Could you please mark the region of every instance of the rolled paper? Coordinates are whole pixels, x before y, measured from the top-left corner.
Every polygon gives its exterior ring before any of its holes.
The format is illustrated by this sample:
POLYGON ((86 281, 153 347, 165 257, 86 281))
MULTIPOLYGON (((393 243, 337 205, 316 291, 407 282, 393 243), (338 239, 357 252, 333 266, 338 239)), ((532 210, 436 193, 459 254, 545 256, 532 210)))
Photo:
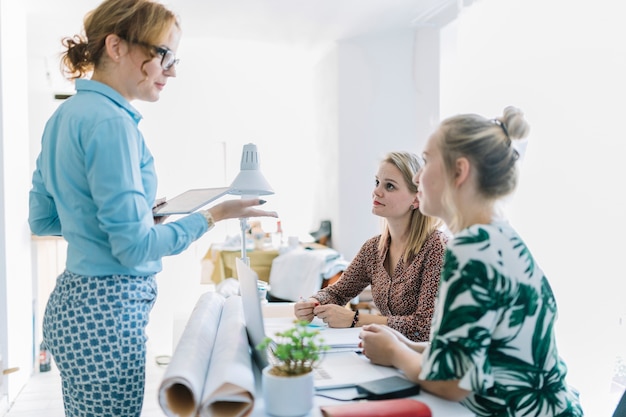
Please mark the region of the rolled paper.
POLYGON ((196 416, 199 408, 200 401, 207 375, 222 313, 224 303, 226 299, 218 293, 208 292, 201 296, 193 310, 170 361, 159 388, 159 403, 164 413, 169 417, 185 417, 196 416))

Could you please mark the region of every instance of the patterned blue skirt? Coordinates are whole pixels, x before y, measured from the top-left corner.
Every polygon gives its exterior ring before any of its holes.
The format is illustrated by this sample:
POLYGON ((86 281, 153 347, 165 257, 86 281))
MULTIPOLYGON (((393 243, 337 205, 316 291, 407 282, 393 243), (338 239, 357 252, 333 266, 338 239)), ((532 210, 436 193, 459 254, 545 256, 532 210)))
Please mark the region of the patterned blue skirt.
POLYGON ((50 351, 61 374, 66 417, 108 416, 140 417, 145 385, 146 327, 149 315, 157 294, 155 277, 114 276, 92 277, 77 275, 65 270, 57 279, 56 286, 48 301, 43 322, 44 341, 50 351))

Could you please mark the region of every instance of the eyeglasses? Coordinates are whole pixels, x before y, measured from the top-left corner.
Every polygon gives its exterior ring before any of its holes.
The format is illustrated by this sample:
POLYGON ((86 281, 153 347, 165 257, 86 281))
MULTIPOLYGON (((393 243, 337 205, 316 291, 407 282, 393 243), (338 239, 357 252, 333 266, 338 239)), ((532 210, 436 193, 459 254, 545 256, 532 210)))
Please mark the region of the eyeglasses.
POLYGON ((144 42, 136 41, 127 41, 134 44, 141 45, 147 47, 152 48, 157 55, 161 56, 161 65, 162 69, 166 71, 170 69, 175 65, 177 65, 180 61, 170 49, 163 47, 150 44, 144 42))
POLYGON ((166 71, 173 67, 174 65, 178 65, 180 61, 171 50, 166 48, 153 45, 148 45, 153 48, 154 48, 155 52, 161 56, 161 65, 162 69, 166 71))

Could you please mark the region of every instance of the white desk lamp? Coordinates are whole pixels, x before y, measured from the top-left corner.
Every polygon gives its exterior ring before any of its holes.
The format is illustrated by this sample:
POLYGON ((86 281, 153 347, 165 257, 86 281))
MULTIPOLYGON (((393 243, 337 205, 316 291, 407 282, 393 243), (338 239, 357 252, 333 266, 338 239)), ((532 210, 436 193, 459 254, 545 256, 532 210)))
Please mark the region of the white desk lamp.
MULTIPOLYGON (((229 194, 236 195, 241 195, 243 199, 250 198, 254 198, 263 195, 269 195, 275 193, 261 172, 258 152, 255 144, 250 143, 244 145, 242 153, 240 171, 230 186, 229 194)), ((241 258, 244 263, 249 266, 249 261, 246 250, 246 232, 248 227, 247 218, 240 218, 241 236, 241 258)))

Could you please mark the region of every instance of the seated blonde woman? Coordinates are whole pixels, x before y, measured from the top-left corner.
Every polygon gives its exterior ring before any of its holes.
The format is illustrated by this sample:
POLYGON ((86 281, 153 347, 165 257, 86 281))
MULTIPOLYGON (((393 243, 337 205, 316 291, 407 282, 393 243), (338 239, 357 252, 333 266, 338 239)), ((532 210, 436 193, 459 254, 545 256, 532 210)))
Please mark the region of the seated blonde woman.
POLYGON ((380 163, 372 196, 372 213, 385 219, 382 233, 367 240, 338 281, 314 294, 309 299, 295 303, 294 311, 297 318, 310 321, 316 316, 332 327, 352 327, 375 323, 384 324, 400 332, 413 341, 424 341, 428 340, 447 236, 437 228, 441 224, 437 219, 422 214, 418 209, 417 188, 412 179, 422 167, 419 156, 406 152, 391 152, 380 163), (353 298, 359 295, 370 284, 374 304, 381 314, 361 314, 343 307, 353 298))

